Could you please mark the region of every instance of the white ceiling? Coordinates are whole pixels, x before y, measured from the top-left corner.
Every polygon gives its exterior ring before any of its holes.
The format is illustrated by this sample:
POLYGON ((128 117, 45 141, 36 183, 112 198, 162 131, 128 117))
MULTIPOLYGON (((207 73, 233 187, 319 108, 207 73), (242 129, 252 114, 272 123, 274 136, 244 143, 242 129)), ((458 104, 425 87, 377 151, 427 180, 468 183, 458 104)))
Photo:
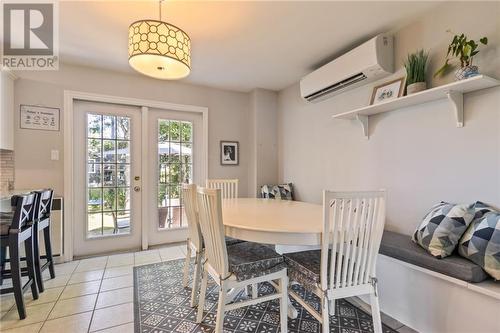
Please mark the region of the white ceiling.
MULTIPOLYGON (((190 35, 192 42, 192 71, 186 82, 242 91, 248 91, 256 87, 274 90, 280 90, 296 82, 306 73, 379 32, 389 31, 409 23, 416 17, 437 4, 436 2, 294 2, 290 1, 268 2, 220 2, 164 1, 163 6, 163 19, 180 27, 190 35)), ((75 64, 133 73, 128 64, 127 46, 128 24, 140 19, 158 17, 158 1, 66 1, 60 3, 60 58, 63 63, 75 64)))

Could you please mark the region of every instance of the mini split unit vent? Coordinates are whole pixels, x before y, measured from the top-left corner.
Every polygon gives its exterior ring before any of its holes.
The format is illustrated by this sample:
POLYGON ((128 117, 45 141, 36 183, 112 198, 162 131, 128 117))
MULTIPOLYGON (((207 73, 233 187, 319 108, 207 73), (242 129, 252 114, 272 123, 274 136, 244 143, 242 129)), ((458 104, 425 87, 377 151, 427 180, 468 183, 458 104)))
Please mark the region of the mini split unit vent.
POLYGON ((351 89, 355 88, 393 73, 394 69, 393 58, 393 40, 392 36, 382 34, 373 38, 320 68, 304 77, 300 82, 301 97, 310 102, 318 102, 351 89))

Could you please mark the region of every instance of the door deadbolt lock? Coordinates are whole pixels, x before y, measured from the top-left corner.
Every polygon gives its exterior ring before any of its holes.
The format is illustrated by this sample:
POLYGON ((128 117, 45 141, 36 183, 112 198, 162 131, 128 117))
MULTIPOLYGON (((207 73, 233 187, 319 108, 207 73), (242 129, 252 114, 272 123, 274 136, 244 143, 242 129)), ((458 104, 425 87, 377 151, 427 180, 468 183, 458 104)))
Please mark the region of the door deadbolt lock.
POLYGON ((139 192, 140 191, 140 187, 139 186, 135 186, 134 189, 135 192, 139 192))
POLYGON ((135 181, 139 181, 140 180, 140 176, 135 176, 134 179, 135 181))

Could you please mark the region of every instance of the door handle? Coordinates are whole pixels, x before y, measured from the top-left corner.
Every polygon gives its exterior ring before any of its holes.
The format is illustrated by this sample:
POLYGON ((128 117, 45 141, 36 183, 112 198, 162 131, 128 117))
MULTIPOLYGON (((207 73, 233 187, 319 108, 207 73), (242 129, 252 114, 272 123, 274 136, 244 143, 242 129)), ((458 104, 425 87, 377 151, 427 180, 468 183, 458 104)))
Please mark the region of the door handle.
POLYGON ((140 192, 141 189, 140 186, 135 186, 134 189, 135 192, 140 192))

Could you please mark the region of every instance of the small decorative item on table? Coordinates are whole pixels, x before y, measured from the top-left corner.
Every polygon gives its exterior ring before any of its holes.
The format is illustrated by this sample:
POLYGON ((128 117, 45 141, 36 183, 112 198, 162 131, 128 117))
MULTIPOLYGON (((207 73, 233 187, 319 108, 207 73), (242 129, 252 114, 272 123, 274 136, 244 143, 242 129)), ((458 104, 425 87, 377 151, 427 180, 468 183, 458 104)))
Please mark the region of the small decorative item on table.
POLYGON ((420 50, 416 52, 408 55, 404 63, 407 75, 406 74, 407 94, 409 95, 421 91, 425 90, 427 88, 425 79, 428 56, 428 53, 423 50, 420 50))
MULTIPOLYGON (((455 73, 456 80, 461 80, 469 78, 479 74, 478 66, 472 64, 474 56, 479 53, 478 47, 480 43, 484 45, 488 45, 488 37, 481 37, 478 42, 468 38, 463 32, 461 35, 455 34, 452 41, 448 47, 447 55, 445 60, 445 64, 435 72, 434 77, 441 76, 445 74, 456 65, 450 64, 450 61, 455 60, 459 60, 460 64, 460 68, 455 73)), ((452 33, 449 29, 448 32, 452 33)))
POLYGON ((220 143, 221 165, 239 165, 239 142, 237 141, 221 141, 220 143))
POLYGON ((402 96, 404 91, 405 83, 405 77, 399 78, 374 87, 370 102, 370 105, 378 104, 384 102, 391 100, 396 99, 402 96))

